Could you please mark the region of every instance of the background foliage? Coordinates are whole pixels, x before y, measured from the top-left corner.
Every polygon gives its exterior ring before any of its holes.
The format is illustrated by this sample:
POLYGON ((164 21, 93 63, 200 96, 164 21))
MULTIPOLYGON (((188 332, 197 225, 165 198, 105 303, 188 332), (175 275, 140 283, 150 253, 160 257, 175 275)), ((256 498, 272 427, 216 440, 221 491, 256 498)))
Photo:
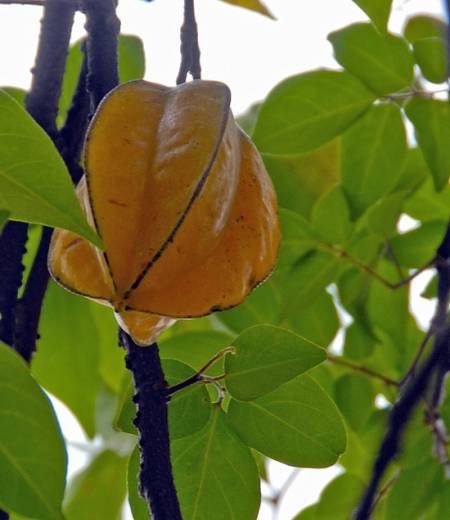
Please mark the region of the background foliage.
MULTIPOLYGON (((410 312, 410 288, 404 281, 413 270, 429 268, 444 235, 450 214, 450 107, 444 95, 448 73, 445 56, 445 23, 422 14, 406 20, 402 36, 386 32, 392 1, 354 0, 371 20, 339 29, 329 35, 340 70, 314 70, 281 81, 268 96, 240 118, 241 125, 253 137, 275 185, 279 199, 283 238, 278 266, 272 277, 236 309, 193 321, 179 321, 160 341, 164 372, 171 386, 193 375, 218 352, 233 345, 234 350, 220 358, 206 373, 212 377, 226 375, 219 384, 191 386, 174 396, 169 405, 173 466, 184 517, 254 520, 260 505, 260 479, 266 479, 265 465, 268 457, 292 466, 321 468, 339 463, 343 472, 326 487, 317 503, 298 513, 297 520, 349 519, 367 485, 391 407, 426 335, 410 312), (416 222, 412 230, 400 232, 399 222, 406 214, 416 222), (344 326, 343 344, 333 341, 344 326), (216 403, 218 390, 225 393, 222 405, 216 403), (343 312, 352 319, 342 323, 343 312)), ((137 491, 137 457, 131 384, 116 337, 116 325, 109 310, 77 297, 52 284, 45 299, 38 349, 29 370, 13 351, 0 344, 0 507, 12 513, 12 519, 71 520, 119 518, 126 491, 135 520, 149 519, 147 508, 137 491), (63 438, 50 403, 42 388, 64 401, 91 438, 98 435, 102 443, 87 467, 68 483, 63 502, 67 460, 63 438)), ((6 87, 0 95, 0 216, 3 223, 9 218, 71 229, 100 244, 81 216, 67 171, 51 141, 21 107, 25 93, 6 87)), ((450 425, 450 398, 448 388, 432 415, 422 401, 407 428, 401 453, 386 475, 373 518, 384 520, 447 518, 450 506, 448 446, 442 436, 450 425)), ((145 70, 143 48, 137 36, 123 35, 120 41, 120 81, 142 78, 145 70)), ((74 44, 69 55, 60 106, 60 125, 69 106, 81 65, 80 44, 74 44)), ((26 263, 30 266, 41 230, 36 224, 30 233, 26 263)), ((260 1, 227 1, 272 16, 260 1)), ((425 291, 426 298, 436 298, 436 284, 433 280, 425 291)))

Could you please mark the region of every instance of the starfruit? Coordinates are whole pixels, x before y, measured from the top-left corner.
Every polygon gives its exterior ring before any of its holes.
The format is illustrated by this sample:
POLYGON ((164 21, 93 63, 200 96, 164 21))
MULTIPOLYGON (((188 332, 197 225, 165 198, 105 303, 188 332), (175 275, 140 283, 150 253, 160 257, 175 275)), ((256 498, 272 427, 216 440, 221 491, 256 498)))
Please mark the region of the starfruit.
POLYGON ((86 173, 77 187, 77 193, 88 220, 102 238, 104 252, 67 230, 54 230, 49 255, 49 269, 54 279, 69 290, 113 307, 120 324, 141 346, 149 344, 176 319, 197 317, 239 305, 250 291, 270 274, 276 260, 280 237, 275 193, 260 156, 251 141, 236 124, 230 109, 230 91, 220 82, 197 80, 172 88, 143 81, 134 81, 120 86, 107 95, 99 107, 88 130, 84 154, 86 173))

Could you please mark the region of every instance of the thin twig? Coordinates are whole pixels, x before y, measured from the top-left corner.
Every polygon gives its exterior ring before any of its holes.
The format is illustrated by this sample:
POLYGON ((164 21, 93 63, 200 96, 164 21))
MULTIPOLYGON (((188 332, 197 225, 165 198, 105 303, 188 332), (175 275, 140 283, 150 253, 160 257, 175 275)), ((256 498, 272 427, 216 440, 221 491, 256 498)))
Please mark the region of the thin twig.
POLYGON ((399 473, 395 475, 390 479, 388 481, 380 490, 374 500, 370 513, 373 513, 375 509, 382 499, 387 493, 393 485, 398 479, 399 477, 399 473))
POLYGON ((198 34, 194 6, 194 0, 185 0, 184 7, 184 21, 181 30, 180 38, 181 40, 181 60, 180 67, 176 83, 180 84, 185 82, 187 78, 187 74, 191 73, 193 79, 200 79, 201 75, 200 54, 200 50, 198 40, 198 34))
POLYGON ((331 362, 338 365, 344 366, 353 370, 364 374, 368 376, 379 380, 383 382, 388 385, 394 386, 398 386, 399 382, 363 366, 355 364, 340 357, 334 356, 329 353, 327 359, 331 362))
POLYGON ((166 390, 167 395, 171 395, 177 392, 194 384, 201 382, 211 383, 215 383, 219 381, 225 377, 225 373, 217 377, 204 376, 205 372, 218 361, 224 357, 228 353, 234 353, 235 348, 231 346, 223 349, 218 352, 202 367, 198 370, 196 374, 177 384, 170 387, 166 390))
POLYGON ((0 0, 0 5, 22 5, 41 6, 45 6, 46 2, 46 0, 0 0))
POLYGON ((119 332, 120 344, 127 349, 126 365, 133 375, 136 393, 133 399, 137 406, 137 414, 134 422, 140 434, 139 442, 141 453, 140 488, 142 496, 148 501, 153 520, 182 520, 181 514, 173 478, 170 457, 170 450, 167 401, 167 384, 162 370, 158 347, 156 343, 148 347, 137 346, 128 334, 121 330, 119 332))
POLYGON ((403 386, 409 379, 409 378, 414 376, 418 365, 424 352, 427 345, 432 336, 433 336, 434 332, 432 326, 427 331, 419 346, 418 350, 414 359, 410 367, 399 383, 400 386, 403 386))

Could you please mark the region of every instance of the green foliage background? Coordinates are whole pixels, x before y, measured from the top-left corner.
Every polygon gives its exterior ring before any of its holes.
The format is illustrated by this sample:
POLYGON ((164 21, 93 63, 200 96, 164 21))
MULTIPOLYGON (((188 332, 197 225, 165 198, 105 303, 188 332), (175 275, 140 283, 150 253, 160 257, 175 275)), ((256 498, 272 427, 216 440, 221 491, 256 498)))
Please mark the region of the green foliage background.
MULTIPOLYGON (((386 32, 392 1, 354 0, 372 20, 338 29, 328 36, 341 70, 314 70, 284 80, 263 100, 240 118, 241 125, 253 137, 275 185, 279 199, 283 238, 278 266, 272 277, 236 309, 193 321, 180 321, 162 336, 160 346, 168 382, 173 385, 191 376, 223 348, 235 347, 207 372, 212 377, 224 374, 225 399, 220 406, 214 385, 195 385, 175 395, 169 404, 173 467, 185 520, 214 518, 218 520, 255 520, 260 504, 260 478, 266 479, 265 465, 269 458, 297 467, 325 468, 339 462, 343 472, 326 487, 317 503, 298 513, 297 520, 348 519, 370 478, 372 464, 385 428, 389 408, 399 395, 398 383, 408 371, 425 334, 411 313, 409 285, 395 286, 414 269, 425 267, 434 257, 450 218, 450 106, 441 94, 447 75, 443 22, 423 15, 409 18, 401 36, 386 32), (342 350, 327 351, 341 328, 343 310, 352 318, 345 328, 342 350), (398 220, 406 214, 417 221, 416 229, 399 233, 398 220)), ((147 508, 137 492, 138 459, 131 383, 116 338, 116 324, 109 310, 70 294, 52 283, 45 300, 38 349, 30 370, 9 348, 0 344, 0 506, 12 514, 12 519, 66 520, 119 519, 126 491, 135 520, 149 520, 147 508), (70 408, 89 437, 100 436, 101 447, 84 471, 69 481, 63 501, 67 463, 64 441, 50 403, 40 387, 54 394, 70 408)), ((82 218, 68 174, 50 140, 21 108, 24 92, 6 88, 0 95, 0 215, 2 223, 8 218, 71 229, 94 241, 98 241, 82 218)), ((426 424, 422 404, 407 429, 402 452, 385 477, 386 490, 372 515, 378 520, 443 519, 450 515, 450 484, 434 449, 433 424, 426 424)), ((145 61, 141 41, 135 36, 120 37, 121 82, 143 77, 145 61)), ((60 107, 62 117, 67 110, 82 60, 78 43, 70 52, 60 107)), ((444 394, 440 411, 443 423, 450 429, 450 396, 444 394)), ((30 265, 40 232, 36 225, 30 234, 27 261, 30 265)), ((261 3, 225 0, 270 15, 261 3)), ((425 292, 427 298, 435 298, 436 286, 433 280, 425 292)))

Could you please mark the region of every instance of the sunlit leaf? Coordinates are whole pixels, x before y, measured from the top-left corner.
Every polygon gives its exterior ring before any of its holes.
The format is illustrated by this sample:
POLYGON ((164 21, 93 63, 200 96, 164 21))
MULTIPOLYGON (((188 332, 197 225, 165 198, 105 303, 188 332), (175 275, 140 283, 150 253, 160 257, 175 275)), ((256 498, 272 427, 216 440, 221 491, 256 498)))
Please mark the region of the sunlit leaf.
POLYGON ((433 37, 416 40, 413 45, 415 58, 425 79, 433 83, 439 84, 445 82, 448 76, 445 44, 445 40, 443 38, 433 37))
POLYGON ((353 0, 368 16, 372 21, 379 31, 386 32, 388 20, 390 15, 392 4, 392 0, 353 0))
POLYGON ((372 24, 356 23, 330 34, 328 38, 332 44, 337 61, 348 71, 358 78, 369 88, 379 95, 394 93, 411 85, 413 78, 413 72, 414 62, 412 54, 406 42, 403 38, 389 34, 384 35, 379 33, 372 24))
POLYGON ((256 144, 261 152, 275 154, 296 154, 308 152, 317 148, 339 135, 355 121, 373 103, 374 97, 356 78, 345 72, 328 70, 317 70, 288 78, 274 88, 261 107, 253 136, 256 144))
POLYGON ((230 4, 248 9, 254 11, 270 18, 275 19, 273 15, 265 5, 264 3, 259 0, 221 0, 230 4))
POLYGON ((284 329, 267 325, 260 325, 248 329, 241 333, 233 342, 235 353, 227 355, 225 362, 226 386, 232 397, 245 401, 249 401, 273 391, 277 387, 308 370, 326 359, 325 351, 303 338, 284 329))
POLYGON ((0 503, 3 508, 21 515, 50 520, 63 520, 61 509, 65 483, 67 458, 63 439, 53 410, 49 400, 31 376, 23 360, 11 349, 4 344, 0 344, 0 413, 2 420, 0 431, 0 503))
POLYGON ((12 219, 68 229, 99 245, 99 238, 84 218, 69 175, 66 166, 50 138, 23 108, 7 94, 0 90, 0 207, 10 212, 12 219))

